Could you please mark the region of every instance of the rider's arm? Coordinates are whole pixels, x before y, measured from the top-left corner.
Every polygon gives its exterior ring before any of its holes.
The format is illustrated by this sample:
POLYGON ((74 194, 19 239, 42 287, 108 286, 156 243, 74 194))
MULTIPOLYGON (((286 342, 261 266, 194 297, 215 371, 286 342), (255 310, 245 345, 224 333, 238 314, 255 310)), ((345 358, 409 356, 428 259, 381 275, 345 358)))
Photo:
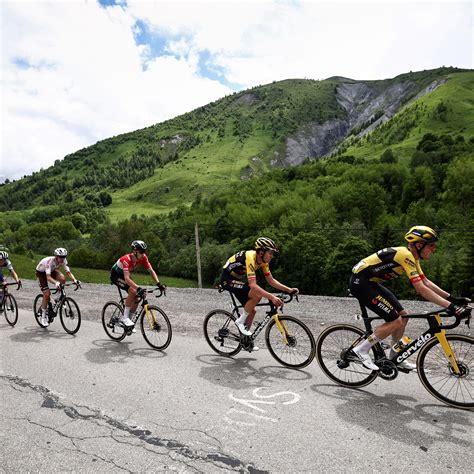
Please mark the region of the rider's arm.
POLYGON ((442 307, 447 308, 451 303, 437 293, 427 285, 421 279, 416 281, 412 281, 412 284, 418 294, 425 299, 429 301, 442 307))
POLYGON ((255 295, 255 296, 260 298, 262 297, 266 298, 271 301, 275 304, 281 304, 281 301, 274 295, 268 292, 262 288, 257 284, 257 282, 256 278, 249 278, 248 281, 251 291, 253 291, 255 295))
POLYGON ((424 285, 426 286, 440 296, 445 299, 449 296, 449 293, 443 290, 435 284, 425 277, 422 281, 423 281, 424 285))
POLYGON ((14 279, 17 284, 20 280, 17 274, 14 270, 11 270, 11 274, 14 279))
POLYGON ((265 275, 266 280, 270 286, 284 292, 289 293, 298 293, 298 289, 296 288, 291 288, 281 283, 273 277, 271 273, 267 275, 265 275))
POLYGON ((136 290, 138 289, 138 285, 131 279, 130 274, 129 272, 124 271, 124 279, 128 286, 129 285, 132 289, 136 290))
POLYGON ((157 284, 161 283, 160 282, 158 277, 156 273, 153 268, 150 267, 148 270, 148 271, 150 275, 157 284))
POLYGON ((73 282, 76 282, 77 281, 75 277, 74 276, 71 271, 66 271, 66 273, 73 282))

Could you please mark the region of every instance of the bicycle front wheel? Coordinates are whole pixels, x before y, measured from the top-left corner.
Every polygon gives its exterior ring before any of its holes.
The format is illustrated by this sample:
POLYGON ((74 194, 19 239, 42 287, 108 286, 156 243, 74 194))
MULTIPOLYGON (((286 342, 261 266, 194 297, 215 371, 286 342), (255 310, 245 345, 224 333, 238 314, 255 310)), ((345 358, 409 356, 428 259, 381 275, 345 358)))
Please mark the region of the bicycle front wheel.
POLYGON ((266 343, 270 353, 279 363, 287 367, 294 368, 303 368, 310 364, 314 358, 316 345, 313 334, 305 324, 296 318, 291 316, 279 316, 279 321, 286 334, 282 334, 274 319, 268 324, 265 336, 266 343))
POLYGON ((123 307, 114 301, 108 301, 104 306, 102 312, 102 324, 105 331, 108 336, 113 340, 118 342, 124 339, 126 335, 125 328, 119 322, 123 312, 123 307))
POLYGON ((241 350, 240 337, 239 331, 235 324, 235 317, 230 313, 224 310, 214 310, 207 314, 204 320, 203 327, 204 333, 206 340, 212 349, 217 353, 224 356, 234 356, 241 350))
POLYGON ((153 349, 160 350, 166 349, 170 344, 172 337, 172 328, 168 317, 165 312, 156 306, 149 305, 147 311, 143 310, 140 317, 141 332, 145 340, 153 349))
POLYGON ((35 319, 38 325, 42 328, 46 328, 48 326, 43 325, 42 322, 42 312, 41 305, 43 296, 42 294, 38 294, 35 299, 34 302, 33 308, 35 319))
POLYGON ((70 297, 66 297, 62 303, 60 307, 60 320, 63 327, 66 332, 70 334, 75 334, 79 330, 81 323, 81 316, 79 308, 76 302, 70 297))
POLYGON ((420 351, 417 360, 417 370, 420 380, 426 389, 437 399, 447 404, 458 408, 467 409, 474 409, 474 358, 473 337, 453 334, 446 336, 460 370, 460 374, 455 373, 438 339, 433 337, 420 351))
POLYGON ((4 302, 4 313, 7 321, 9 325, 14 326, 16 323, 18 319, 18 307, 15 299, 12 295, 8 294, 5 298, 4 302))
MULTIPOLYGON (((323 372, 332 380, 341 385, 347 387, 362 387, 368 385, 376 379, 377 375, 377 371, 371 371, 359 363, 354 361, 347 357, 348 352, 356 341, 364 336, 364 332, 359 328, 355 326, 344 324, 338 324, 329 327, 322 331, 316 342, 316 355, 318 363, 323 372)), ((373 356, 373 348, 371 351, 373 356)))

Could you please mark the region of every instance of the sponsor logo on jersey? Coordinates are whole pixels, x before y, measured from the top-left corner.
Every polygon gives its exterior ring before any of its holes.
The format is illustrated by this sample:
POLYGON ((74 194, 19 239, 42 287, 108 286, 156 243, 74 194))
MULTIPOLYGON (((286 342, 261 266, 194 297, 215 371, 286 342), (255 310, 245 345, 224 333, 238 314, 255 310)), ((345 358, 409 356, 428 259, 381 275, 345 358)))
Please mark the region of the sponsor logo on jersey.
POLYGON ((407 258, 404 259, 404 262, 413 267, 417 267, 416 266, 415 262, 411 259, 407 257, 407 258))

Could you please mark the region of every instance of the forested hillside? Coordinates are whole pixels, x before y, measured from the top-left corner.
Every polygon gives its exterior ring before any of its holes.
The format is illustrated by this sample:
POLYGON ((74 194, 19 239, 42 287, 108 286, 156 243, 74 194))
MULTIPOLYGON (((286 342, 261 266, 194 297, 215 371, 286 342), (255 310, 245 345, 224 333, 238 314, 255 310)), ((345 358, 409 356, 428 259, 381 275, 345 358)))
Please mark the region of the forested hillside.
MULTIPOLYGON (((148 241, 151 257, 163 274, 196 279, 194 227, 199 224, 204 282, 211 285, 228 255, 251 245, 258 234, 276 238, 283 250, 275 264, 274 275, 307 293, 343 295, 351 267, 369 253, 387 245, 402 245, 404 230, 416 222, 441 229, 443 235, 437 254, 422 266, 438 284, 457 293, 472 294, 474 258, 473 204, 474 152, 474 73, 439 70, 419 73, 417 82, 411 77, 410 96, 391 117, 389 107, 365 120, 367 108, 354 111, 334 93, 342 82, 351 90, 353 82, 338 77, 327 81, 286 81, 239 93, 158 126, 113 138, 69 156, 49 169, 0 188, 0 200, 3 210, 0 240, 16 253, 49 253, 57 244, 71 249, 71 264, 94 268, 108 268, 135 237, 148 241), (282 157, 286 145, 306 128, 315 132, 318 126, 336 122, 348 132, 336 142, 330 156, 290 167, 275 155, 277 143, 282 157), (107 211, 120 201, 111 221, 107 211), (308 88, 315 97, 314 102, 307 102, 308 88), (435 80, 439 83, 431 90, 425 90, 435 80), (245 109, 252 120, 242 118, 245 109), (239 156, 232 155, 239 146, 239 156)), ((370 83, 375 99, 380 91, 394 91, 405 79, 370 83)), ((407 283, 402 278, 394 286, 401 295, 409 295, 407 283)), ((310 141, 299 140, 300 145, 311 145, 310 141)), ((374 99, 366 99, 373 109, 374 99)))

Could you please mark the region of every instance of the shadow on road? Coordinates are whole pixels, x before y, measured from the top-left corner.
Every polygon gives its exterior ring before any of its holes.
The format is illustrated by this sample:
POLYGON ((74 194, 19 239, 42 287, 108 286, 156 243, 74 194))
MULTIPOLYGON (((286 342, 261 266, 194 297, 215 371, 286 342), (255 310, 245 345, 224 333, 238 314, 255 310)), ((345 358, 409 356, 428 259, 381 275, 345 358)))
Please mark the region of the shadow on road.
POLYGON ((243 385, 248 386, 256 385, 261 386, 266 382, 271 382, 275 380, 298 381, 311 379, 312 375, 307 371, 291 369, 280 366, 267 366, 256 368, 252 364, 256 359, 256 357, 247 357, 240 355, 235 358, 231 358, 208 354, 204 354, 195 357, 203 365, 198 376, 214 384, 236 389, 241 388, 243 385))
MULTIPOLYGON (((336 414, 345 422, 361 427, 367 431, 374 432, 387 439, 404 443, 410 446, 417 446, 425 452, 430 446, 437 443, 448 442, 470 449, 471 445, 470 438, 472 418, 470 412, 461 410, 441 404, 416 404, 417 399, 413 397, 399 394, 386 394, 382 396, 360 389, 351 389, 329 384, 317 384, 310 387, 319 396, 340 400, 345 403, 335 405, 336 414)), ((348 432, 347 443, 355 438, 348 432)))
POLYGON ((102 365, 111 363, 126 363, 130 358, 141 357, 151 359, 161 359, 168 355, 164 352, 154 350, 150 348, 136 347, 132 349, 134 345, 134 341, 126 341, 116 342, 106 339, 92 340, 93 347, 83 354, 89 362, 102 365))
POLYGON ((12 341, 24 343, 32 343, 30 342, 38 343, 46 339, 73 339, 77 336, 66 333, 60 325, 56 328, 41 328, 38 326, 24 327, 24 332, 17 332, 9 337, 12 341))

